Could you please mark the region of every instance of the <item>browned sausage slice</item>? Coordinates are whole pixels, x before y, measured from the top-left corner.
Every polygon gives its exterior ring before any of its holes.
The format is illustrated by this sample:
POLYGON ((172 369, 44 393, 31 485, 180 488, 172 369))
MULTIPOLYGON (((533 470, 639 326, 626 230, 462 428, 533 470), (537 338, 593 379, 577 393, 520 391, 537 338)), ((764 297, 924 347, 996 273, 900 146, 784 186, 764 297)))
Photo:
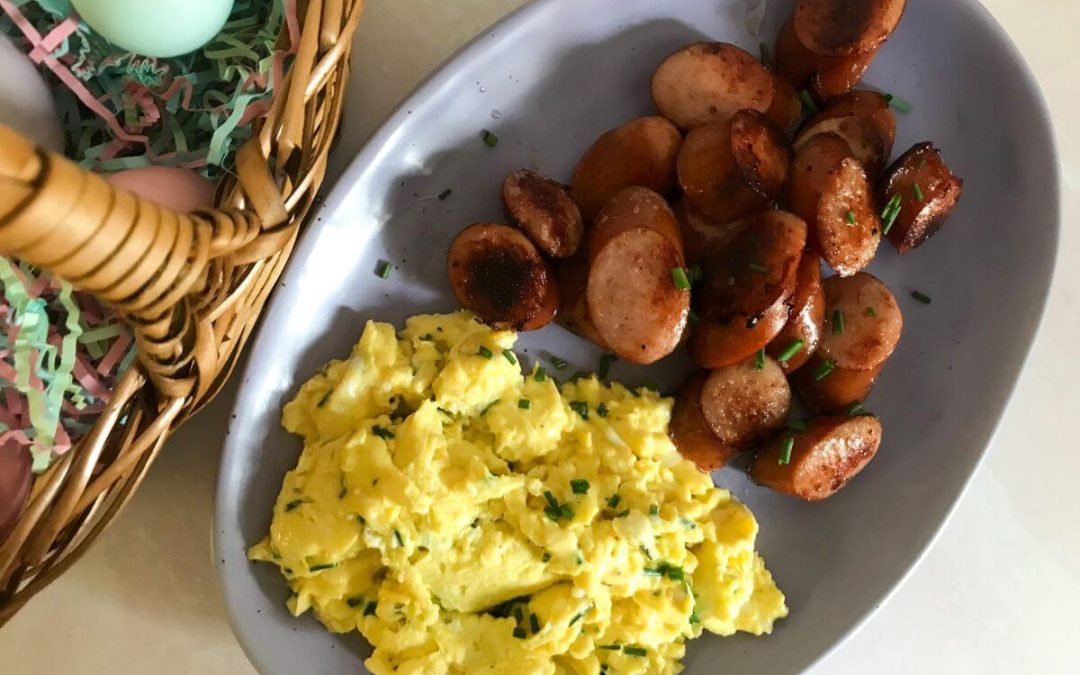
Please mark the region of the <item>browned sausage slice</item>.
POLYGON ((579 210, 564 186, 557 182, 530 170, 524 169, 507 176, 502 189, 502 200, 509 219, 525 232, 538 248, 551 257, 564 258, 576 253, 581 244, 584 232, 583 220, 579 210))
POLYGON ((792 373, 804 365, 816 351, 822 336, 825 320, 825 296, 821 281, 819 256, 809 251, 803 255, 799 265, 794 293, 789 301, 791 308, 791 315, 787 323, 780 332, 768 345, 767 352, 772 358, 777 359, 780 366, 786 373, 792 373), (784 356, 786 360, 779 361, 784 356))
POLYGON ((794 14, 795 30, 801 44, 814 53, 826 56, 849 56, 866 53, 877 49, 892 33, 900 21, 906 5, 906 0, 798 0, 794 14))
POLYGON ((689 291, 677 289, 671 271, 683 264, 681 253, 669 239, 654 229, 640 227, 624 231, 610 239, 591 260, 586 294, 589 312, 599 335, 617 356, 632 363, 645 364, 652 363, 671 353, 680 342, 689 314, 689 291))
POLYGON ((708 427, 722 444, 737 448, 746 448, 762 441, 784 424, 791 407, 791 391, 783 371, 771 358, 765 357, 759 362, 758 358, 752 357, 741 362, 711 371, 703 386, 701 394, 701 408, 708 427))
POLYGON ((651 84, 652 98, 662 114, 683 129, 690 129, 709 123, 727 120, 742 108, 763 112, 769 109, 773 94, 773 82, 770 74, 755 57, 734 45, 717 42, 702 42, 687 46, 665 59, 654 73, 651 84))
POLYGON ((634 120, 601 136, 585 153, 573 172, 571 194, 586 221, 590 222, 609 200, 622 189, 634 186, 647 187, 665 196, 671 195, 676 189, 675 166, 682 140, 679 130, 664 117, 654 116, 634 120))
POLYGON ((817 225, 818 209, 822 196, 832 174, 844 159, 852 156, 847 142, 836 134, 824 133, 813 136, 802 144, 796 151, 786 189, 785 201, 788 209, 807 223, 812 233, 817 225))
POLYGON ((822 111, 806 122, 805 128, 809 129, 821 122, 829 119, 853 115, 869 121, 885 141, 886 156, 890 155, 895 141, 896 129, 896 119, 885 96, 878 92, 867 90, 855 90, 832 102, 822 111))
POLYGON ((803 116, 803 109, 801 100, 798 93, 786 78, 778 73, 772 73, 774 85, 773 101, 765 114, 780 130, 786 133, 792 132, 798 125, 803 116))
POLYGON ((677 160, 678 179, 687 199, 708 218, 716 222, 729 222, 764 209, 780 195, 791 158, 790 147, 782 132, 761 115, 750 111, 741 111, 732 119, 699 127, 688 134, 677 160))
POLYGON ((876 255, 881 239, 881 225, 874 204, 871 186, 862 164, 854 158, 845 158, 832 172, 824 187, 818 209, 814 232, 818 249, 827 263, 841 276, 850 276, 868 266, 876 255))
POLYGON ((737 363, 751 356, 765 347, 782 329, 788 320, 790 308, 785 297, 765 311, 760 317, 747 318, 743 317, 722 323, 701 319, 694 325, 689 342, 689 350, 692 358, 698 365, 708 368, 717 368, 737 363))
POLYGON ((743 232, 720 254, 707 258, 703 264, 703 282, 695 300, 696 311, 700 316, 720 323, 757 317, 778 301, 789 297, 794 290, 797 271, 807 240, 807 225, 798 217, 784 211, 769 211, 752 218, 743 232))
POLYGON ((802 45, 796 33, 793 20, 789 19, 782 28, 776 43, 775 55, 777 72, 782 75, 798 89, 807 88, 817 102, 827 101, 845 95, 858 84, 876 54, 876 50, 861 54, 844 57, 823 56, 812 52, 802 45))
POLYGON ((789 17, 784 24, 779 33, 774 50, 774 65, 776 72, 793 85, 794 89, 804 89, 818 69, 818 56, 806 49, 799 41, 794 26, 793 19, 789 17))
POLYGON ((826 299, 826 320, 828 324, 818 352, 821 357, 844 369, 855 370, 872 370, 879 367, 891 356, 899 341, 903 327, 903 316, 894 296, 885 284, 869 273, 861 272, 851 277, 830 277, 823 282, 826 299))
POLYGON ((750 219, 744 219, 723 223, 715 223, 706 217, 685 198, 681 198, 675 203, 673 208, 681 229, 687 263, 691 265, 698 263, 708 256, 719 254, 744 231, 750 219))
POLYGON ((885 140, 872 121, 855 115, 829 117, 805 126, 795 139, 796 149, 814 136, 825 133, 833 133, 842 138, 847 142, 853 156, 861 162, 870 176, 877 176, 883 168, 888 157, 885 140))
POLYGON ((708 375, 705 371, 700 371, 689 378, 680 389, 674 403, 670 425, 670 436, 683 457, 693 462, 704 472, 712 472, 722 468, 739 453, 739 450, 721 443, 709 428, 702 413, 702 388, 708 375))
POLYGON ((882 426, 876 417, 867 415, 852 417, 825 417, 811 421, 804 432, 781 432, 758 453, 748 468, 749 477, 757 483, 779 492, 808 501, 820 501, 833 495, 864 469, 877 452, 882 438, 882 426), (790 457, 784 457, 787 446, 791 446, 790 457))
POLYGON ((901 156, 888 170, 883 178, 878 197, 880 204, 886 207, 897 196, 900 210, 888 234, 889 239, 901 253, 906 253, 919 246, 939 230, 957 204, 962 194, 963 181, 954 175, 932 143, 919 143, 901 156))
POLYGON ((802 402, 810 409, 820 414, 836 414, 847 413, 857 404, 863 403, 869 397, 884 364, 869 370, 852 370, 836 367, 816 353, 806 365, 792 376, 791 384, 802 402))
POLYGON ((486 323, 497 329, 510 329, 520 331, 536 330, 550 323, 557 311, 559 296, 552 272, 533 244, 522 232, 509 226, 494 224, 474 224, 460 232, 449 247, 448 270, 451 288, 464 307, 474 312, 486 323))
POLYGON ((596 329, 589 312, 586 296, 589 269, 587 260, 583 252, 570 258, 557 261, 554 268, 560 297, 559 310, 555 320, 569 331, 607 351, 610 351, 596 329))
POLYGON ((588 255, 591 262, 612 238, 627 230, 642 227, 654 230, 669 240, 679 253, 680 260, 683 260, 683 242, 679 224, 672 209, 661 195, 647 188, 639 187, 631 187, 618 192, 598 214, 589 232, 588 241, 588 255))

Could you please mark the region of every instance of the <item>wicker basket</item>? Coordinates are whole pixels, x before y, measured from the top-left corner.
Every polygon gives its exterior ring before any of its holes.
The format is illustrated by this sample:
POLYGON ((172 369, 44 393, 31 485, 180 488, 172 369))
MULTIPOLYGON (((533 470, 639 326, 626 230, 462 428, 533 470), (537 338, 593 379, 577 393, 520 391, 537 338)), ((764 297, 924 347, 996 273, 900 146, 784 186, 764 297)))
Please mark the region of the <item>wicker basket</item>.
POLYGON ((41 151, 8 129, 0 126, 0 253, 37 265, 96 295, 120 311, 132 329, 139 352, 138 366, 122 376, 98 422, 82 441, 35 480, 27 507, 0 552, 0 627, 22 606, 75 562, 130 499, 170 433, 218 393, 234 365, 292 249, 299 227, 314 201, 325 174, 328 154, 339 124, 348 76, 351 44, 363 7, 363 0, 299 0, 301 37, 291 69, 277 90, 271 109, 236 156, 236 177, 219 186, 217 211, 178 215, 117 189, 62 157, 41 151))

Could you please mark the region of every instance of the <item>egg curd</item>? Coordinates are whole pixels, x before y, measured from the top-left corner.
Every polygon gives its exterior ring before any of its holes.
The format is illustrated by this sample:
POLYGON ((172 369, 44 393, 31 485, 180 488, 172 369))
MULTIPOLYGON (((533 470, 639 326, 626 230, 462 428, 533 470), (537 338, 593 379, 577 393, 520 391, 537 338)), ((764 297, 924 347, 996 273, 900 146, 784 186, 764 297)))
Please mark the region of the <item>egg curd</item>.
POLYGON ((250 550, 250 558, 278 565, 294 593, 287 604, 295 616, 309 610, 333 632, 360 631, 375 648, 365 665, 375 675, 425 673, 678 673, 686 641, 706 631, 721 635, 770 633, 774 621, 787 615, 785 600, 754 548, 758 525, 749 510, 678 454, 667 434, 672 401, 645 389, 636 392, 587 377, 560 385, 539 367, 524 376, 514 352, 515 333, 493 331, 466 312, 412 317, 399 337, 390 324, 369 322, 348 360, 335 362, 305 384, 284 410, 284 426, 305 440, 297 467, 288 473, 274 508, 269 536, 250 550))

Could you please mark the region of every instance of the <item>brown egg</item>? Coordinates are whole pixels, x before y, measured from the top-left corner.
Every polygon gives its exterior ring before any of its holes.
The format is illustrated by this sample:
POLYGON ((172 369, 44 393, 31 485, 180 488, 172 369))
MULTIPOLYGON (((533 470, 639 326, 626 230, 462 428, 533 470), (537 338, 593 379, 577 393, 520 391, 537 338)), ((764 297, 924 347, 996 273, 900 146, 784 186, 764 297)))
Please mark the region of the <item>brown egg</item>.
POLYGON ((30 451, 12 441, 0 443, 0 546, 5 541, 15 525, 26 503, 32 482, 31 459, 30 451))
POLYGON ((182 213, 188 213, 196 210, 212 208, 216 188, 215 184, 194 171, 177 167, 159 166, 147 166, 123 171, 107 176, 107 180, 115 186, 126 189, 163 207, 182 213))

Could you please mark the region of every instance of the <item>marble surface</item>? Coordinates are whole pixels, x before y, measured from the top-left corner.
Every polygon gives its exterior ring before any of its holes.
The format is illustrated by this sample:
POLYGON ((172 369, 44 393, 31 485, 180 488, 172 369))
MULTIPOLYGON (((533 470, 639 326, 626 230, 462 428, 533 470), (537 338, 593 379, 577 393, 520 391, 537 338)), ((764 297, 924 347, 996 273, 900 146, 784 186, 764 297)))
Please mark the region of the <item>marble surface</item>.
MULTIPOLYGON (((1080 654, 1074 649, 1075 608, 1080 598, 1080 501, 1070 487, 1074 470, 1080 473, 1080 446, 1071 417, 1080 403, 1077 340, 1080 336, 1080 231, 1072 226, 1080 215, 1080 129, 1074 126, 1080 95, 1076 82, 1080 51, 1074 28, 1080 24, 1080 4, 1075 0, 982 0, 1024 52, 1051 103, 1063 161, 1064 212, 1062 246, 1048 313, 1026 370, 988 458, 936 545, 877 617, 815 670, 822 673, 893 673, 1080 672, 1080 654)), ((14 675, 121 672, 188 673, 243 675, 254 672, 231 634, 217 590, 209 544, 213 489, 221 437, 234 389, 227 389, 218 401, 172 439, 135 500, 81 562, 37 598, 0 632, 0 671, 14 675)), ((357 40, 347 122, 329 175, 337 175, 377 124, 414 85, 472 35, 521 3, 516 0, 371 0, 357 40)), ((971 101, 972 106, 993 106, 995 101, 971 101)))

